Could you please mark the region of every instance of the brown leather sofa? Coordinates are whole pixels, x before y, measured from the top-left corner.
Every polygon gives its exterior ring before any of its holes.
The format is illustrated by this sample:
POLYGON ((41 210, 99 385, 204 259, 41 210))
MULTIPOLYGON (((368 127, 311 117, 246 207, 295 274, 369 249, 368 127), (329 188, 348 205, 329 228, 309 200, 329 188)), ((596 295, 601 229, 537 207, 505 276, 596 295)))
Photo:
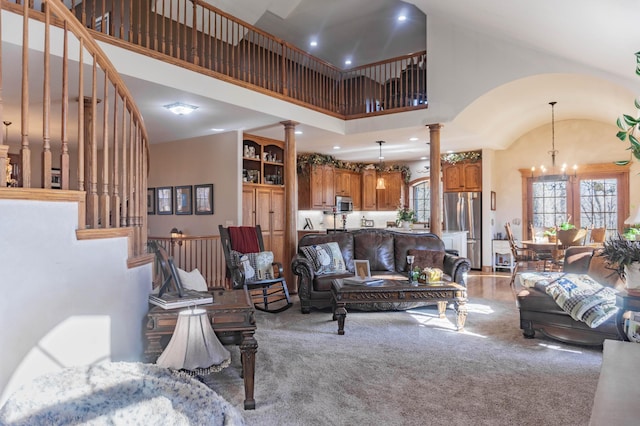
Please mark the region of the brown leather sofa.
POLYGON ((369 260, 372 276, 407 277, 408 271, 406 259, 409 250, 430 250, 444 253, 442 267, 444 278, 466 286, 466 274, 470 268, 470 260, 446 252, 443 241, 433 233, 407 233, 378 229, 362 229, 353 231, 328 234, 308 234, 302 237, 298 244, 299 249, 291 264, 293 273, 297 276, 298 290, 302 313, 309 313, 312 308, 323 309, 331 306, 331 281, 335 279, 354 275, 354 260, 369 260), (348 273, 316 274, 312 262, 305 257, 299 248, 337 241, 348 273))
MULTIPOLYGON (((591 328, 585 323, 572 319, 570 315, 561 309, 555 301, 541 289, 522 287, 516 279, 516 301, 520 314, 520 327, 525 338, 534 338, 537 331, 548 337, 568 343, 591 346, 601 346, 605 339, 620 340, 616 325, 616 314, 596 328, 591 328)), ((600 284, 618 289, 624 288, 624 284, 619 278, 616 272, 608 268, 605 263, 605 259, 597 254, 593 247, 576 246, 566 249, 563 271, 569 273, 587 274, 600 284)))

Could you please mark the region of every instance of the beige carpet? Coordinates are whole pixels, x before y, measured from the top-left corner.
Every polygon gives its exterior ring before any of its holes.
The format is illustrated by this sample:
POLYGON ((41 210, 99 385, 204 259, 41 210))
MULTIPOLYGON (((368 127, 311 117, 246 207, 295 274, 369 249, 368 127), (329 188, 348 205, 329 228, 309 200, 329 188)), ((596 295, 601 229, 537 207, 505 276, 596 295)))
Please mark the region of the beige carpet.
MULTIPOLYGON (((540 338, 529 340, 522 337, 514 302, 471 297, 465 332, 456 332, 454 312, 447 309, 447 319, 439 319, 435 306, 403 312, 364 313, 354 312, 347 315, 344 337, 337 335, 337 323, 331 320, 331 313, 315 311, 308 315, 301 315, 298 304, 281 314, 257 313, 259 347, 256 360, 255 411, 243 411, 246 424, 253 425, 583 425, 588 423, 602 359, 601 350, 569 345, 540 338)), ((232 351, 232 367, 205 378, 206 383, 233 405, 242 410, 243 392, 238 349, 232 351)))

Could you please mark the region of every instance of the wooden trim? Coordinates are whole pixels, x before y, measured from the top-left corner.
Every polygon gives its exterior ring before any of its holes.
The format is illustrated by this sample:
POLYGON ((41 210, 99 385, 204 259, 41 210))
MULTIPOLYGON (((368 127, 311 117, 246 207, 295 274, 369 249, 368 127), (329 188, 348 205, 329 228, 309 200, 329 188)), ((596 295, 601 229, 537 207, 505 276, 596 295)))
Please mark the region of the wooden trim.
POLYGON ((79 240, 89 240, 111 238, 127 238, 127 243, 128 259, 134 258, 134 251, 135 237, 134 228, 130 227, 124 227, 122 228, 90 229, 78 230, 76 232, 76 238, 79 240))
POLYGON ((127 267, 130 269, 142 266, 146 264, 152 263, 155 259, 155 255, 154 254, 150 254, 146 253, 148 254, 142 254, 132 258, 127 259, 127 267))

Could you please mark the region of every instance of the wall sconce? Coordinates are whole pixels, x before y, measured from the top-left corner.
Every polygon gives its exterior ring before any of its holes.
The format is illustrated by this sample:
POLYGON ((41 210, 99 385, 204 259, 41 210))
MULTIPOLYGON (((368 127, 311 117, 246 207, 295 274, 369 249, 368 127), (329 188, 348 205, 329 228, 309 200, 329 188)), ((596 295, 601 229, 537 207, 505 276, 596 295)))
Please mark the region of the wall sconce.
POLYGON ((171 255, 173 255, 173 248, 177 241, 178 246, 182 246, 183 242, 182 240, 183 236, 183 232, 174 227, 175 228, 172 228, 170 232, 171 240, 171 246, 172 250, 171 251, 171 255))

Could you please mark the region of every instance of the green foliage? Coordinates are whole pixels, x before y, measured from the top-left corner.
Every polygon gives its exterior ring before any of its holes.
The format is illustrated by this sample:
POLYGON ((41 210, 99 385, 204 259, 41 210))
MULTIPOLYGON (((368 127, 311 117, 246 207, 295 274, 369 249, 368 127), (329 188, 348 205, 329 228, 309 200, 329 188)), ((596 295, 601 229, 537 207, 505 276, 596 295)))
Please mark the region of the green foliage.
POLYGON ((410 169, 407 165, 394 164, 386 166, 384 165, 367 163, 351 162, 336 159, 332 156, 327 154, 313 153, 307 153, 297 155, 297 168, 299 173, 302 174, 307 173, 308 165, 314 166, 325 165, 333 166, 334 168, 348 170, 360 173, 363 170, 373 168, 379 172, 393 172, 397 171, 401 172, 405 183, 409 183, 411 175, 410 169))
POLYGON ((402 207, 398 209, 397 216, 397 220, 401 222, 410 222, 414 223, 417 221, 415 211, 412 210, 405 207, 402 207))
MULTIPOLYGON (((636 118, 633 116, 628 114, 624 114, 617 118, 616 124, 619 129, 615 136, 623 142, 628 142, 629 144, 628 149, 633 157, 640 161, 640 142, 636 136, 636 131, 640 130, 640 117, 636 118)), ((636 59, 636 75, 640 75, 640 51, 635 53, 636 59)), ((640 98, 636 98, 634 102, 635 109, 637 109, 636 116, 640 110, 640 98)), ((614 162, 617 165, 626 165, 630 163, 631 159, 629 160, 623 160, 614 162)))
POLYGON ((635 262, 640 262, 640 241, 631 241, 618 233, 617 235, 610 238, 605 241, 602 249, 599 255, 605 258, 608 262, 618 273, 622 277, 624 277, 624 266, 629 265, 635 262))
POLYGON ((468 161, 475 162, 481 159, 481 153, 476 151, 470 152, 452 153, 441 155, 441 161, 451 164, 455 164, 462 161, 468 161))
POLYGON ((577 228, 572 224, 568 222, 564 222, 559 225, 558 229, 563 230, 568 230, 577 228))

